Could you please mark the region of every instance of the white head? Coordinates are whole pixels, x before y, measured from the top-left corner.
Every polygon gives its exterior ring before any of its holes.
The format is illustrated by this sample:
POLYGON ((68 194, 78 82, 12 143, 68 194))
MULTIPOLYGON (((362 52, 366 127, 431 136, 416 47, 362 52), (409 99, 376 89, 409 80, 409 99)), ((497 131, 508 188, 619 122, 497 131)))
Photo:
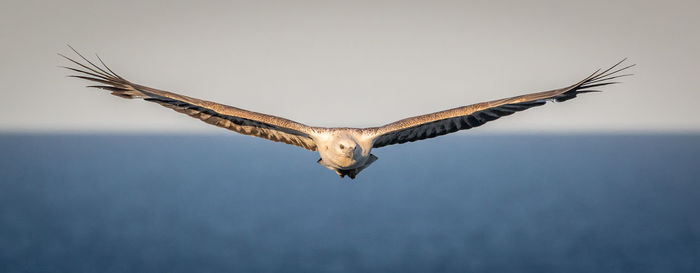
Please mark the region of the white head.
POLYGON ((333 153, 338 157, 344 157, 349 159, 353 158, 358 147, 357 143, 352 140, 353 139, 347 138, 342 137, 337 139, 332 145, 333 153))
POLYGON ((378 158, 370 153, 371 149, 371 139, 364 137, 359 130, 338 130, 330 134, 326 135, 317 142, 318 151, 321 157, 318 163, 336 172, 340 177, 348 176, 353 178, 361 171, 378 158))
POLYGON ((362 158, 362 148, 350 137, 341 135, 333 138, 322 147, 319 151, 324 161, 332 166, 336 168, 341 168, 350 167, 358 163, 358 159, 362 158))

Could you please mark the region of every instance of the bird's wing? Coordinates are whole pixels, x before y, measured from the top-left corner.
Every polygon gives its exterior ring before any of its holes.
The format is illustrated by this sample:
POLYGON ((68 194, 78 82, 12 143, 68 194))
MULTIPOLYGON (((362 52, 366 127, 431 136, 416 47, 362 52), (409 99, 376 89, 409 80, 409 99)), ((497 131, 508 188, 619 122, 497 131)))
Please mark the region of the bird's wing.
POLYGON ((64 67, 80 74, 71 76, 99 83, 90 87, 111 91, 111 94, 127 99, 141 98, 147 101, 154 102, 208 123, 247 135, 255 136, 274 141, 295 145, 313 151, 317 148, 312 136, 316 133, 314 127, 307 126, 290 120, 270 115, 249 111, 234 107, 189 97, 174 93, 151 88, 130 82, 113 72, 98 58, 104 69, 91 62, 74 50, 88 64, 83 64, 63 55, 59 54, 81 68, 64 67))
POLYGON ((607 70, 597 71, 588 77, 577 83, 568 87, 549 91, 535 93, 475 104, 404 119, 379 127, 367 128, 363 129, 363 134, 372 138, 374 148, 431 138, 446 134, 479 126, 492 120, 534 107, 543 105, 548 101, 562 102, 574 98, 579 94, 591 92, 601 92, 592 88, 618 83, 610 80, 631 75, 631 74, 620 75, 619 73, 635 65, 618 68, 624 59, 607 70))

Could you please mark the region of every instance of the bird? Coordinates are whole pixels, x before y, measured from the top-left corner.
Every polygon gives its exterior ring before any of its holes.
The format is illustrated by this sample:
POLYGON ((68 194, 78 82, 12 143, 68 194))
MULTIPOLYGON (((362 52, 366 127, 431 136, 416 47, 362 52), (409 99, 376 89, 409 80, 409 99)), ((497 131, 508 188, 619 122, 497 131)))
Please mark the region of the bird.
POLYGON ((87 87, 110 91, 112 95, 128 99, 141 99, 161 105, 213 125, 239 133, 297 146, 312 151, 318 152, 320 156, 317 163, 333 171, 341 178, 348 177, 354 180, 358 174, 376 161, 378 157, 371 153, 373 149, 391 145, 427 139, 480 126, 488 122, 528 109, 544 105, 548 102, 564 102, 586 93, 600 92, 599 87, 620 83, 613 80, 634 74, 621 74, 635 65, 622 65, 626 58, 605 70, 599 69, 576 83, 563 88, 483 102, 403 119, 382 126, 362 128, 334 127, 320 127, 310 126, 277 116, 260 113, 145 86, 129 81, 114 72, 95 54, 101 66, 97 65, 70 46, 69 47, 84 63, 57 53, 78 67, 61 66, 75 73, 68 76, 96 83, 87 87))

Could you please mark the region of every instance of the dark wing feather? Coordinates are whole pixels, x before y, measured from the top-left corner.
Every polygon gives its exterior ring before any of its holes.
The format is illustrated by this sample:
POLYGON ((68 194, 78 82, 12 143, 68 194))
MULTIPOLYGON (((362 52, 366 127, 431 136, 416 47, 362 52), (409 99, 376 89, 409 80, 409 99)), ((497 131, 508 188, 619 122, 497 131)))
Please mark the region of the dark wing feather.
POLYGON ((225 128, 242 134, 254 136, 298 146, 312 151, 316 150, 316 145, 312 137, 315 132, 314 128, 293 121, 278 117, 249 111, 234 107, 189 97, 136 84, 128 81, 113 72, 100 60, 104 69, 92 63, 76 51, 79 56, 89 64, 83 64, 63 55, 62 56, 81 68, 64 67, 80 74, 71 76, 99 83, 99 85, 87 86, 111 91, 111 94, 124 98, 141 98, 147 101, 154 102, 166 107, 199 119, 210 124, 225 128))
POLYGON ((635 65, 618 68, 623 60, 603 72, 599 70, 583 80, 569 87, 548 91, 524 95, 465 106, 439 112, 404 119, 383 126, 363 129, 365 135, 373 136, 373 148, 431 138, 446 134, 479 126, 492 120, 534 107, 543 105, 548 101, 562 102, 574 98, 579 94, 601 91, 590 89, 617 83, 610 80, 630 75, 632 74, 619 75, 617 74, 635 65))

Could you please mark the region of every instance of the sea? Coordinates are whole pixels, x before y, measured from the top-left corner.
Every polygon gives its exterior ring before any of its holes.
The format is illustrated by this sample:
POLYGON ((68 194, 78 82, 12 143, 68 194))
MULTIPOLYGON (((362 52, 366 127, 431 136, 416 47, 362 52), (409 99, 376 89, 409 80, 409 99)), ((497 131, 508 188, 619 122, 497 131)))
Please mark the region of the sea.
POLYGON ((389 146, 372 151, 379 159, 355 179, 343 179, 317 163, 318 154, 300 148, 240 135, 96 134, 34 134, 0 133, 0 272, 443 272, 700 272, 700 134, 506 134, 480 135, 458 134, 407 144, 389 146))

